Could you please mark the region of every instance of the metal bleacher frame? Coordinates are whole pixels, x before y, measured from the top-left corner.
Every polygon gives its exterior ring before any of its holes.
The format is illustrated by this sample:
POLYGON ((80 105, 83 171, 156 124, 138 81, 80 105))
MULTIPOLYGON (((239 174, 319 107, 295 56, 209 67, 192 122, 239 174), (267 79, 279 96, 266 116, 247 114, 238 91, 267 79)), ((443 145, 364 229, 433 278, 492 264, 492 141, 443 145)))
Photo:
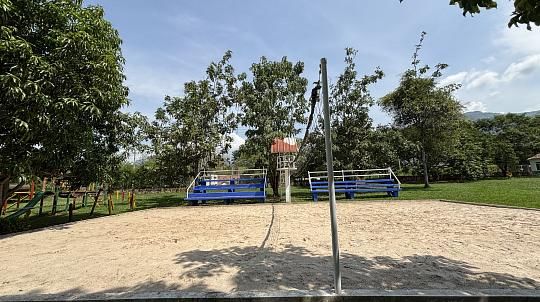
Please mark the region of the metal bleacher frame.
POLYGON ((206 170, 200 171, 188 187, 186 191, 186 196, 185 200, 189 201, 193 205, 210 200, 224 200, 227 204, 239 199, 246 199, 261 200, 265 201, 266 197, 267 175, 267 169, 236 169, 234 170, 206 170))
MULTIPOLYGON (((346 197, 350 199, 354 199, 354 193, 386 193, 392 197, 398 197, 401 187, 401 183, 390 167, 380 169, 346 170, 334 171, 334 177, 336 193, 345 193, 346 197)), ((318 201, 318 195, 328 193, 328 178, 327 171, 308 171, 308 175, 310 190, 314 201, 318 201)))

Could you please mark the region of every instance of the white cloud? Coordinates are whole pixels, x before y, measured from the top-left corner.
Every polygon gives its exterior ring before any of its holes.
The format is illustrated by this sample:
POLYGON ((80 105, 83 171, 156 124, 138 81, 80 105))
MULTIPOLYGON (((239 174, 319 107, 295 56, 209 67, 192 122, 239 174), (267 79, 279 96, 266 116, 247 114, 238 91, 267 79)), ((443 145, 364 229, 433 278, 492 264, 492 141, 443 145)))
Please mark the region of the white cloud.
POLYGON ((491 56, 487 57, 481 60, 484 63, 489 64, 495 62, 496 59, 495 56, 491 56))
MULTIPOLYGON (((519 77, 529 75, 538 70, 540 70, 540 54, 536 54, 527 56, 520 60, 509 65, 502 74, 492 70, 477 71, 473 69, 469 71, 464 71, 448 76, 440 81, 440 85, 457 84, 462 84, 466 90, 470 90, 492 88, 502 84, 509 83, 519 77)), ((494 94, 491 92, 490 96, 493 96, 499 93, 494 94)))
POLYGON ((463 84, 463 83, 466 79, 469 73, 464 71, 463 72, 459 72, 459 73, 448 76, 440 81, 439 83, 441 86, 445 86, 451 84, 463 84))
POLYGON ((483 70, 479 71, 474 69, 467 71, 462 71, 444 78, 440 83, 445 85, 452 83, 461 84, 463 88, 457 91, 457 95, 462 99, 474 100, 475 101, 464 102, 463 105, 467 111, 510 111, 515 112, 531 106, 530 104, 536 103, 538 92, 536 85, 530 86, 526 83, 534 83, 534 79, 533 74, 540 69, 540 54, 535 54, 526 56, 504 67, 498 66, 503 70, 483 70), (508 103, 510 99, 514 103, 508 103))
POLYGON ((245 139, 241 137, 237 134, 235 133, 233 133, 230 135, 233 141, 231 143, 231 149, 230 151, 231 153, 239 149, 239 147, 245 143, 245 139))
POLYGON ((497 96, 501 94, 501 91, 493 91, 489 93, 488 96, 488 97, 492 98, 497 96))
POLYGON ((489 71, 485 71, 476 74, 473 76, 471 76, 470 82, 466 85, 466 89, 472 89, 486 87, 491 87, 495 85, 499 82, 499 75, 497 72, 489 71))
POLYGON ((183 81, 177 75, 171 74, 162 69, 142 68, 139 66, 135 67, 130 66, 126 67, 126 83, 130 90, 130 97, 142 98, 146 101, 161 103, 165 95, 176 95, 180 93, 183 88, 183 81))
POLYGON ((478 71, 473 69, 469 71, 464 71, 448 76, 440 81, 439 84, 442 86, 450 84, 459 84, 463 85, 465 89, 471 89, 487 87, 491 87, 495 85, 499 80, 499 74, 496 72, 488 70, 478 71))
POLYGON ((527 75, 532 73, 536 70, 540 69, 540 53, 535 55, 531 55, 526 57, 520 61, 515 63, 510 64, 503 74, 503 81, 511 81, 517 77, 523 75, 527 75))
POLYGON ((506 28, 502 30, 497 34, 497 38, 494 39, 494 45, 502 49, 503 52, 508 52, 515 55, 527 55, 536 54, 540 53, 540 31, 535 28, 534 30, 530 31, 526 30, 524 27, 520 28, 514 28, 516 27, 510 29, 506 28))
POLYGON ((204 23, 201 19, 195 16, 185 13, 181 13, 176 15, 175 15, 166 19, 170 24, 175 26, 177 30, 178 29, 182 29, 189 30, 195 27, 197 27, 204 23))
POLYGON ((481 112, 487 111, 487 107, 486 106, 483 102, 479 101, 471 101, 467 102, 464 102, 463 105, 465 107, 465 111, 467 112, 474 111, 483 111, 481 112))
MULTIPOLYGON (((231 146, 227 153, 222 155, 222 156, 225 160, 229 161, 233 159, 233 153, 239 149, 241 145, 245 144, 245 139, 241 137, 236 133, 232 133, 231 135, 230 133, 230 138, 233 140, 230 142, 231 146)), ((220 152, 222 150, 223 146, 221 146, 216 149, 216 152, 220 152)))

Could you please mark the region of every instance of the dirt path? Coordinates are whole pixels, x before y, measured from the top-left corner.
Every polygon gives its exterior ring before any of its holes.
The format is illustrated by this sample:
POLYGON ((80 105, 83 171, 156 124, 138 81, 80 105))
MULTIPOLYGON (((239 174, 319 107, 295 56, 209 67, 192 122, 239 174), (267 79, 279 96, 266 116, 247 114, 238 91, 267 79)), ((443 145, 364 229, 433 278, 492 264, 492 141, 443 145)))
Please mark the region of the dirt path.
MULTIPOLYGON (((330 229, 327 203, 279 204, 185 207, 150 210, 91 220, 0 238, 0 268, 1 276, 0 295, 60 294, 73 295, 92 293, 177 290, 186 291, 230 291, 300 289, 329 289, 332 281, 330 229)), ((540 289, 540 212, 514 209, 506 209, 437 202, 380 202, 338 203, 339 234, 342 257, 344 288, 389 289, 463 289, 508 288, 540 289)))

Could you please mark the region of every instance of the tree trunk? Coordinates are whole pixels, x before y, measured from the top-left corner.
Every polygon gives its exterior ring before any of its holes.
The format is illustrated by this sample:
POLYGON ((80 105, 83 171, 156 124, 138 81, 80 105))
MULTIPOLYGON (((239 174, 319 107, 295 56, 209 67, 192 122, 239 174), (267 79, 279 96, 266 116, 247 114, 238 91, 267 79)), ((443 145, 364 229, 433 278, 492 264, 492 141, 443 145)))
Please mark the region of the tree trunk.
POLYGON ((9 187, 9 182, 10 178, 8 175, 0 180, 0 214, 3 214, 3 212, 5 208, 6 205, 4 204, 7 202, 7 198, 9 197, 8 193, 9 187))
POLYGON ((0 183, 0 212, 4 213, 3 212, 7 206, 7 202, 9 197, 15 192, 17 191, 25 184, 24 179, 20 179, 22 180, 14 187, 15 188, 9 189, 9 185, 11 177, 7 175, 7 177, 3 179, 0 183))
POLYGON ((270 184, 272 188, 274 197, 279 197, 279 172, 275 169, 274 168, 272 172, 270 175, 270 184))
POLYGON ((97 193, 96 193, 92 207, 89 216, 92 216, 93 214, 98 201, 99 196, 103 189, 101 188, 100 187, 97 193))
MULTIPOLYGON (((273 192, 273 196, 277 198, 279 198, 279 171, 277 171, 277 156, 274 154, 270 154, 268 155, 269 161, 268 159, 269 164, 268 169, 268 173, 267 177, 273 192)), ((270 150, 271 146, 267 149, 270 150)))
MULTIPOLYGON (((7 193, 5 197, 7 198, 15 192, 19 190, 25 183, 24 179, 23 181, 22 179, 14 188, 10 189, 7 190, 7 193)), ((7 183, 7 187, 9 188, 9 180, 7 183)))
POLYGON ((52 209, 51 213, 53 216, 56 215, 57 211, 58 201, 58 196, 60 188, 59 187, 58 183, 54 183, 54 194, 53 198, 52 209))
POLYGON ((430 187, 429 180, 428 169, 427 162, 427 158, 426 154, 425 149, 422 148, 422 162, 423 166, 424 182, 424 188, 428 188, 430 187))

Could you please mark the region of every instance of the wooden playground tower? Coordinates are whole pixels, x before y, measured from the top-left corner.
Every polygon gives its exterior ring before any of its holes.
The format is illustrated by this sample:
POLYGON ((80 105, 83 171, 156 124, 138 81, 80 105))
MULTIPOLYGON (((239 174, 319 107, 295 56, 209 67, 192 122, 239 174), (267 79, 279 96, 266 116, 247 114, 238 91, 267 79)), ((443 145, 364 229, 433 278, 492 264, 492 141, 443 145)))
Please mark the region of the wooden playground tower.
POLYGON ((273 143, 271 147, 271 154, 277 154, 277 169, 280 173, 280 184, 284 182, 285 190, 285 199, 287 203, 291 203, 291 172, 296 170, 296 159, 299 149, 295 138, 291 137, 282 139, 276 138, 273 143))

